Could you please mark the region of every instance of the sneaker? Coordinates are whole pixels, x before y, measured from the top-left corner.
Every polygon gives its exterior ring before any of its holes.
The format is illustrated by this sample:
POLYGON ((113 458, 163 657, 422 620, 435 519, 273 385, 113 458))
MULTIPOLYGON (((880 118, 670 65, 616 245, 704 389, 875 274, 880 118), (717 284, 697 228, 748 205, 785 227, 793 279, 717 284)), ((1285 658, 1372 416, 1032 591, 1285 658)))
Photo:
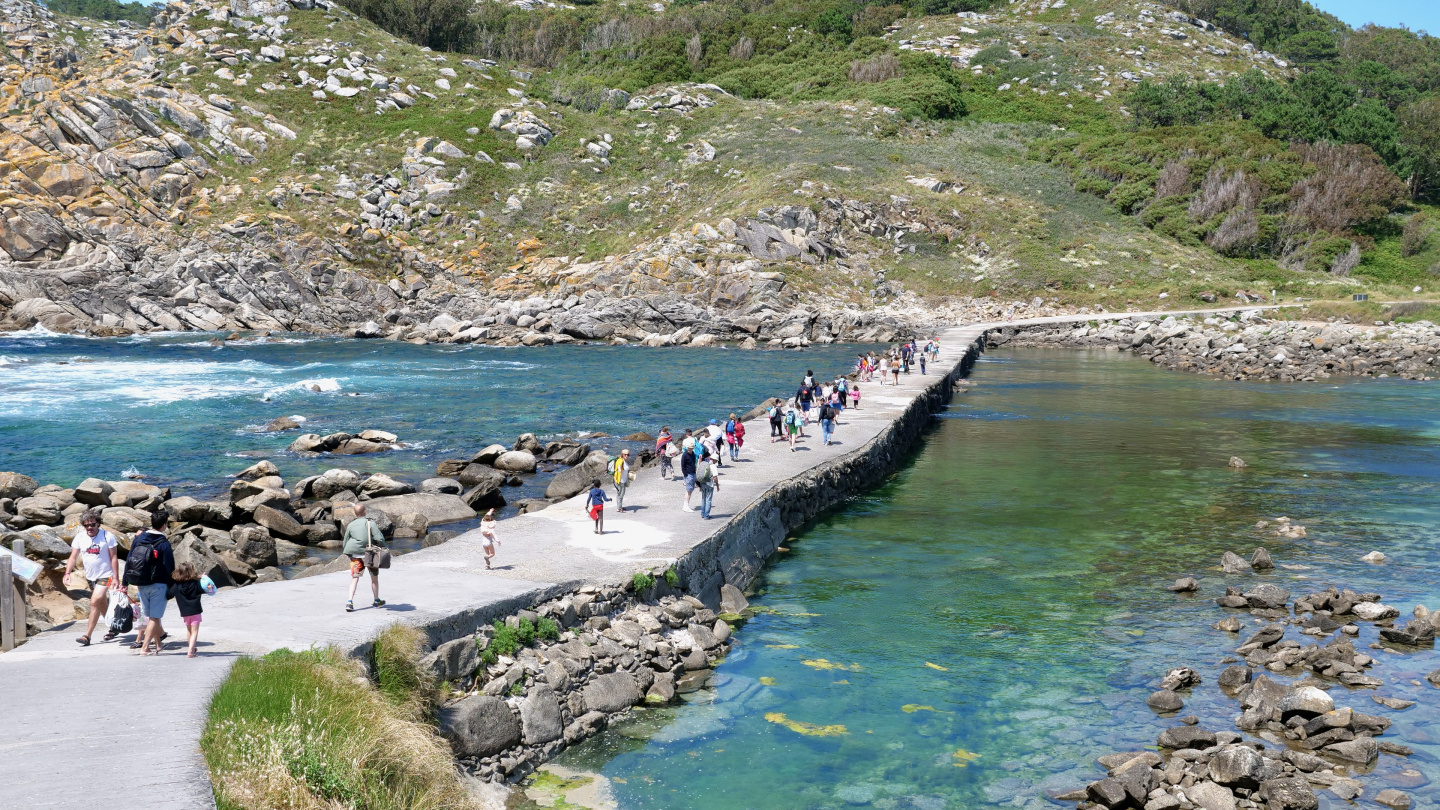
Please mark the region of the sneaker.
POLYGON ((353 612, 354 610, 353 602, 347 601, 345 604, 345 612, 353 612))
POLYGON ((375 599, 372 603, 372 607, 377 608, 382 607, 386 605, 385 601, 381 599, 375 599))

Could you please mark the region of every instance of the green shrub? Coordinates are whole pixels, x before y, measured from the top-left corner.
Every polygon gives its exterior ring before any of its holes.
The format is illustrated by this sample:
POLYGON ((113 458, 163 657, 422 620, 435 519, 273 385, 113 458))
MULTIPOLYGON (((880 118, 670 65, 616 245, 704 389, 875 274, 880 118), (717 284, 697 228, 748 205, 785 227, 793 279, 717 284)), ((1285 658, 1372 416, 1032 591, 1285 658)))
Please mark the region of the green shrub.
POLYGON ((538 621, 535 634, 537 639, 554 641, 559 639, 560 632, 560 628, 558 623, 553 618, 546 616, 542 616, 538 621))
POLYGON ((527 647, 532 646, 536 638, 536 627, 528 618, 520 618, 517 623, 517 627, 515 631, 517 643, 522 647, 527 647))
POLYGON ((494 635, 485 651, 492 658, 486 663, 493 663, 495 658, 499 656, 513 656, 522 646, 519 639, 519 633, 517 629, 509 627, 504 621, 497 621, 493 623, 494 635))
POLYGON ((667 584, 668 585, 673 588, 678 588, 680 585, 680 578, 674 566, 667 568, 664 574, 664 578, 667 584))
POLYGON ((636 572, 632 578, 632 587, 634 591, 638 592, 646 590, 654 586, 656 581, 654 576, 645 572, 636 572))
POLYGON ((971 66, 984 66, 997 65, 1010 60, 1012 56, 1008 47, 1002 43, 986 47, 971 57, 970 62, 971 66))

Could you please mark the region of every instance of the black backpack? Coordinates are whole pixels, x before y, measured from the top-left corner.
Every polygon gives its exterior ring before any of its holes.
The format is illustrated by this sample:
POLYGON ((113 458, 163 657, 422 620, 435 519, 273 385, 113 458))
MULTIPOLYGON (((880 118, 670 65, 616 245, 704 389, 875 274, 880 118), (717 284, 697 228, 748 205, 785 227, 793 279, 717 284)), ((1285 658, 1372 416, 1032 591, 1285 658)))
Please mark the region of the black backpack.
POLYGON ((158 543, 164 540, 163 536, 145 533, 136 537, 131 549, 126 559, 123 583, 127 585, 144 586, 154 584, 160 578, 163 565, 158 547, 158 543))

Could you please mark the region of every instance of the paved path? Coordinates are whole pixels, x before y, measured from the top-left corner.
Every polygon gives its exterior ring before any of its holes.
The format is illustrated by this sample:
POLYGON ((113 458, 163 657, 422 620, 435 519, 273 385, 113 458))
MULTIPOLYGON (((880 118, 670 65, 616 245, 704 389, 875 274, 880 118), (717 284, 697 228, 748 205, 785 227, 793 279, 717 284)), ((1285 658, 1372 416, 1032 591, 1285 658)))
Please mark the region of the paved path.
MULTIPOLYGON (((627 495, 627 512, 618 514, 609 506, 604 536, 595 536, 580 497, 500 523, 497 570, 485 571, 477 532, 470 532, 440 546, 401 556, 381 578, 386 608, 342 612, 349 576, 344 572, 232 590, 206 600, 200 658, 189 660, 182 650, 144 659, 117 643, 74 644, 78 626, 42 633, 0 660, 0 809, 72 808, 90 810, 98 804, 181 810, 214 807, 210 785, 198 744, 210 696, 236 656, 330 644, 353 649, 393 621, 420 624, 507 607, 523 607, 585 581, 614 581, 655 563, 683 556, 774 485, 863 445, 891 423, 935 377, 903 374, 899 387, 864 384, 860 410, 846 410, 831 447, 821 446, 816 425, 796 453, 783 443, 769 444, 766 423, 751 423, 741 463, 725 466, 711 521, 680 509, 684 488, 677 482, 660 480, 656 467, 643 470, 627 495), (138 692, 152 708, 136 712, 138 692)), ((1005 326, 1161 316, 1180 313, 1110 313, 956 327, 940 335, 942 357, 930 367, 950 371, 983 332, 1005 326)), ((757 353, 756 362, 795 362, 798 385, 803 355, 757 353)), ((173 608, 166 620, 174 638, 184 633, 173 608)), ((356 602, 368 601, 368 583, 362 583, 356 602)), ((1256 307, 1204 311, 1232 312, 1256 307)))

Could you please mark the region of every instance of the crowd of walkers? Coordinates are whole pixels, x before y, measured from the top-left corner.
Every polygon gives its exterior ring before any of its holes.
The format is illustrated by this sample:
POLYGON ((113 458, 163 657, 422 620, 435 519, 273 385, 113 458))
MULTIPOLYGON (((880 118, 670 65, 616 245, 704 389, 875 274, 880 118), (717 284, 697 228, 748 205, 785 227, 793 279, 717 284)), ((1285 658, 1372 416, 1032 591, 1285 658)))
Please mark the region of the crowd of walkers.
POLYGON ((922 375, 926 374, 928 362, 938 358, 940 348, 938 340, 930 339, 922 346, 913 340, 899 345, 884 354, 878 354, 872 351, 861 355, 857 366, 857 380, 871 383, 878 372, 881 386, 889 379, 891 385, 898 385, 900 374, 909 374, 917 365, 922 375))
MULTIPOLYGON (((939 342, 932 339, 921 345, 914 340, 899 345, 882 355, 871 351, 859 356, 854 373, 827 381, 819 381, 809 369, 792 397, 767 407, 763 416, 770 428, 770 443, 785 442, 792 453, 800 450, 810 425, 818 425, 820 443, 831 446, 844 411, 860 409, 862 397, 860 383, 871 383, 878 371, 883 386, 889 373, 891 385, 898 385, 900 374, 908 374, 916 367, 926 375, 928 362, 939 357, 939 342)), ((740 462, 746 434, 746 424, 732 412, 724 421, 714 419, 704 428, 676 434, 667 426, 662 426, 654 444, 661 481, 682 481, 684 492, 681 510, 695 511, 695 492, 700 491, 698 510, 702 519, 710 519, 727 458, 732 464, 740 462)), ((611 466, 618 510, 624 512, 624 491, 636 477, 627 449, 611 466)), ((585 505, 598 533, 603 533, 603 509, 612 500, 598 480, 594 481, 585 505)))
POLYGON ((91 591, 90 610, 85 633, 75 639, 83 646, 89 646, 101 620, 106 620, 104 642, 134 631, 131 647, 144 655, 156 655, 163 651, 168 634, 161 623, 171 600, 175 601, 187 634, 187 657, 195 658, 202 613, 202 596, 215 593, 215 585, 186 561, 177 565, 166 532, 171 517, 163 509, 152 514, 150 528, 134 536, 122 570, 118 550, 120 545, 113 532, 101 526, 101 509, 93 508, 81 514, 80 527, 74 537, 62 581, 68 583, 78 566, 91 591))

